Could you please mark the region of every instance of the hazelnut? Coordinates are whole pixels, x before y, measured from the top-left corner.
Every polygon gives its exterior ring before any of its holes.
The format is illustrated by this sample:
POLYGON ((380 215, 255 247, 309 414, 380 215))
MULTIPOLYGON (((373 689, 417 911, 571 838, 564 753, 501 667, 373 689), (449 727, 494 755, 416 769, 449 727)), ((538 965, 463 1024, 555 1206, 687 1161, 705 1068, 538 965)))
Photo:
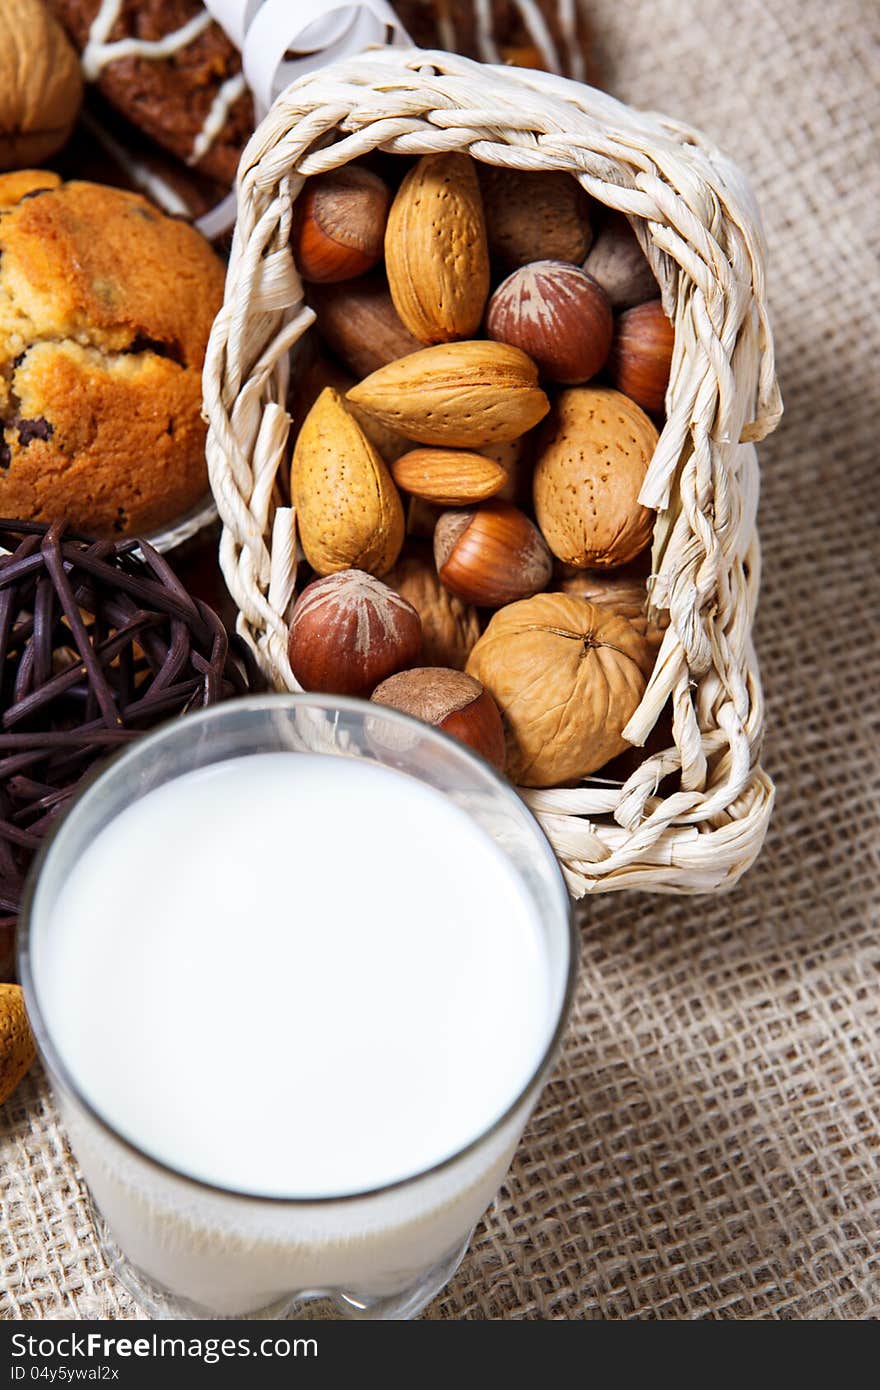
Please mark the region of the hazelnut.
POLYGON ((391 588, 366 572, 351 568, 312 582, 304 589, 295 606, 289 632, 288 657, 295 678, 305 691, 367 697, 377 684, 419 659, 422 639, 421 621, 414 607, 391 588))
POLYGON ((542 260, 522 267, 511 274, 497 289, 490 300, 486 321, 489 338, 520 348, 536 363, 543 378, 565 384, 579 384, 595 375, 604 365, 612 341, 613 321, 610 304, 602 288, 580 268, 561 261, 542 260))
POLYGON ((651 414, 663 413, 670 372, 674 342, 674 327, 663 312, 660 300, 656 299, 628 309, 617 318, 608 364, 609 372, 615 387, 651 414))
POLYGON ((587 195, 574 177, 564 171, 543 172, 521 171, 480 164, 478 173, 483 196, 489 249, 493 258, 508 271, 531 262, 549 258, 580 265, 588 252, 592 238, 587 195))
POLYGON ((373 702, 399 710, 432 725, 464 743, 503 771, 505 761, 505 735, 499 711, 493 699, 479 681, 461 671, 438 667, 421 667, 399 673, 382 682, 372 694, 373 702))
POLYGON ((410 602, 418 613, 422 623, 422 658, 426 664, 463 669, 472 648, 480 636, 481 628, 477 610, 445 589, 436 572, 429 546, 412 546, 385 578, 385 582, 410 602))
POLYGON ((7 170, 37 166, 54 154, 67 142, 77 119, 83 88, 79 59, 64 30, 42 0, 5 0, 0 7, 0 169, 7 170))
POLYGON ((627 218, 619 212, 610 211, 583 264, 583 269, 602 287, 614 309, 626 309, 657 297, 658 287, 656 279, 627 218))
POLYGON ((546 544, 538 529, 524 513, 509 503, 493 500, 476 509, 447 512, 438 519, 434 535, 434 556, 439 576, 445 587, 465 601, 480 606, 496 608, 532 595, 546 588, 552 573, 552 560, 546 544))
POLYGON ((368 170, 352 164, 308 179, 295 205, 291 241, 297 266, 304 280, 326 283, 344 281, 366 273, 378 262, 382 255, 390 194, 385 182, 368 170))

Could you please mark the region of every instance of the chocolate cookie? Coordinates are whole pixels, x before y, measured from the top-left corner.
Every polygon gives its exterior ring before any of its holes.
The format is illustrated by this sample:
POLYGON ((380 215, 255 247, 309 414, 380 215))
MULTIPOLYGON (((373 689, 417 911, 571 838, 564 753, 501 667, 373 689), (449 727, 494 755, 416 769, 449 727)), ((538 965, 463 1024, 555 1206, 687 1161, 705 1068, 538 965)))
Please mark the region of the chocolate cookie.
POLYGON ((201 373, 209 330, 222 300, 225 267, 201 236, 181 221, 164 216, 141 196, 85 182, 59 183, 54 174, 0 178, 0 515, 40 520, 66 517, 75 528, 102 536, 151 531, 185 514, 208 492, 201 417, 201 373))
POLYGON ((124 117, 189 166, 227 186, 233 181, 242 147, 254 128, 253 103, 243 81, 239 53, 199 0, 49 0, 50 7, 66 28, 82 55, 83 74, 124 117))

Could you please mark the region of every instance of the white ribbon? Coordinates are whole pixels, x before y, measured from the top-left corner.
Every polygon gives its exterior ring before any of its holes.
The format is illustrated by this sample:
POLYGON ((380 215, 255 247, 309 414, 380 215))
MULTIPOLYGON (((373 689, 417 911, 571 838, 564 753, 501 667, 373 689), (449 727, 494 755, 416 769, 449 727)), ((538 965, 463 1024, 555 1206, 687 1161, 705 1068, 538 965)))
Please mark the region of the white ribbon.
MULTIPOLYGON (((204 0, 206 8, 241 52, 243 72, 254 101, 256 119, 261 120, 281 91, 297 78, 344 56, 355 54, 372 45, 407 47, 413 42, 386 0, 204 0)), ((235 191, 194 224, 210 240, 233 227, 236 213, 235 191)))
POLYGON ((344 56, 354 54, 371 45, 409 46, 412 42, 386 0, 205 0, 206 8, 240 50, 246 81, 253 95, 258 119, 265 115, 277 95, 296 78, 344 56))

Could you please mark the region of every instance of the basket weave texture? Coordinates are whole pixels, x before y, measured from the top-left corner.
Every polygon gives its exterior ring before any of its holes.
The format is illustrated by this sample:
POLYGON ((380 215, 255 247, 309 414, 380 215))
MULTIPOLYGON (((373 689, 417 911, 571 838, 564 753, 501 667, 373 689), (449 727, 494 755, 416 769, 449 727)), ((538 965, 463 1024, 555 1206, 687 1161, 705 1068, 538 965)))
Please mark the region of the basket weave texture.
POLYGON ((649 687, 624 736, 642 746, 668 702, 672 707, 674 746, 646 758, 623 785, 594 778, 575 788, 523 792, 558 853, 571 893, 629 888, 694 893, 730 886, 760 850, 773 802, 773 786, 759 765, 764 706, 750 633, 759 584, 757 441, 775 427, 781 410, 764 299, 764 244, 750 191, 736 167, 698 132, 657 116, 640 114, 600 92, 545 73, 484 66, 442 52, 382 51, 320 70, 294 84, 279 98, 245 150, 239 174, 239 210, 224 301, 209 343, 204 375, 209 474, 223 525, 220 564, 240 612, 239 630, 278 689, 298 689, 286 658, 287 623, 296 586, 296 535, 293 509, 275 506, 275 477, 288 456, 289 418, 285 410, 292 351, 313 322, 288 244, 293 205, 307 177, 337 168, 376 149, 411 156, 455 149, 487 163, 519 169, 570 171, 594 199, 628 215, 660 284, 665 310, 675 324, 675 343, 665 425, 640 498, 657 511, 650 597, 655 608, 668 610, 670 622, 649 687), (674 773, 676 791, 658 797, 659 784, 674 773))

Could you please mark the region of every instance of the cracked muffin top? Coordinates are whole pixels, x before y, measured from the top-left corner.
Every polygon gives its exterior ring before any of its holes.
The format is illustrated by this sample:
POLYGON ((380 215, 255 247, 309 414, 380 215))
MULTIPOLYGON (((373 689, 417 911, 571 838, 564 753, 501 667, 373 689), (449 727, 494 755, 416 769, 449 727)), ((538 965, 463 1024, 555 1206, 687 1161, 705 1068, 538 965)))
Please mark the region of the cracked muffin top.
POLYGON ((201 371, 211 323, 222 302, 225 267, 204 239, 185 223, 166 217, 141 196, 86 182, 61 183, 54 174, 29 171, 0 179, 0 515, 49 521, 64 516, 78 529, 101 536, 151 531, 181 516, 208 492, 201 401, 201 371))

